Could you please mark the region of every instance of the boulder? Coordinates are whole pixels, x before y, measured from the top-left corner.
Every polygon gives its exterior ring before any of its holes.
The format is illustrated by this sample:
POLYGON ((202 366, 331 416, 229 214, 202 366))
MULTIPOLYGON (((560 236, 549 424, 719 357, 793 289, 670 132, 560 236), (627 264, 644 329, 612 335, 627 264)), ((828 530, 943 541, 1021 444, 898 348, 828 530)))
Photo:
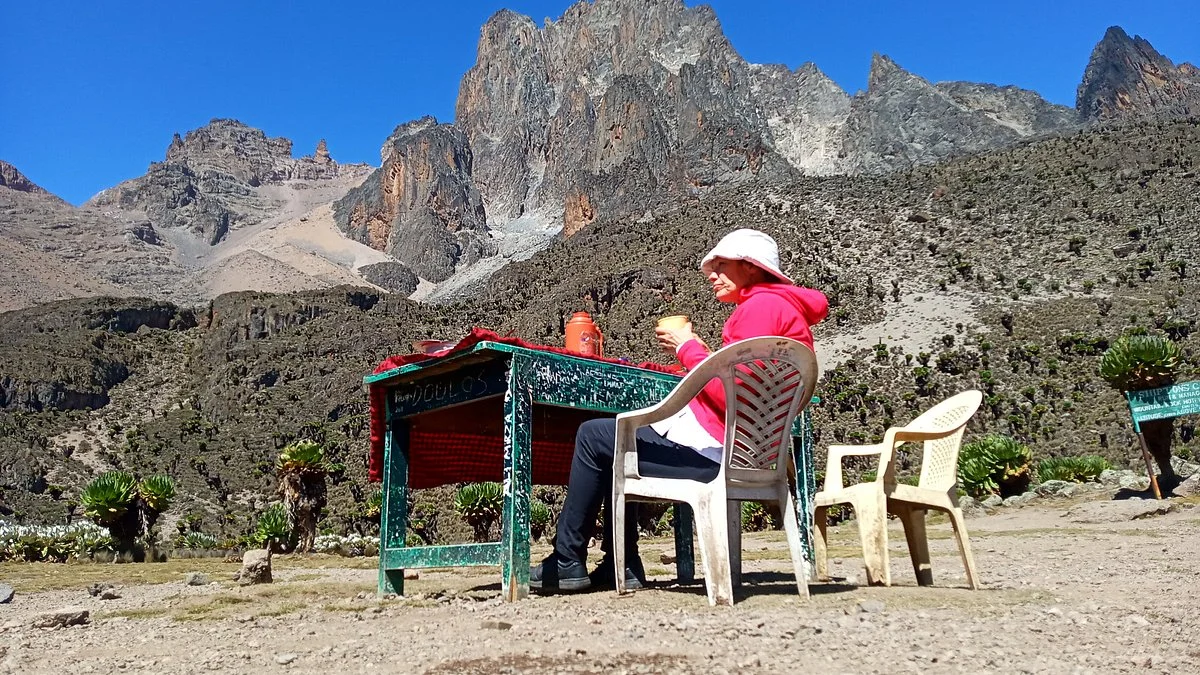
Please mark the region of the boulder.
POLYGON ((11 602, 15 592, 12 586, 5 584, 0 584, 0 604, 3 604, 11 602))
POLYGON ((267 583, 272 583, 271 560, 271 551, 264 549, 247 550, 242 557, 243 565, 239 575, 238 580, 241 585, 249 585, 267 583))

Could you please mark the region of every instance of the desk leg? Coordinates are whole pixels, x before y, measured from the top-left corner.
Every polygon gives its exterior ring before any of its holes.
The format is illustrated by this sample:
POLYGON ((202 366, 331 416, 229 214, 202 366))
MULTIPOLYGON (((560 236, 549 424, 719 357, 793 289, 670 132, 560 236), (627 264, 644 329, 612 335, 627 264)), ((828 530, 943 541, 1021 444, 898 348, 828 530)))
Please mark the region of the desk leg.
POLYGON ((502 574, 502 597, 509 602, 526 598, 529 592, 530 550, 530 508, 532 488, 531 469, 532 439, 532 394, 528 381, 521 370, 521 359, 514 356, 509 376, 509 383, 504 402, 504 497, 501 558, 502 574))
POLYGON ((803 435, 793 437, 793 457, 795 472, 795 504, 805 555, 807 568, 811 578, 815 571, 814 558, 814 516, 813 501, 816 491, 813 453, 814 439, 811 412, 807 409, 801 412, 803 435))
POLYGON ((381 506, 380 545, 380 555, 377 593, 380 597, 389 594, 404 595, 404 569, 390 569, 386 567, 386 550, 405 546, 407 518, 409 425, 406 419, 391 423, 385 440, 383 488, 383 502, 381 506))
POLYGON ((682 583, 692 583, 695 579, 695 565, 693 545, 693 514, 690 506, 685 503, 675 503, 674 507, 674 533, 677 573, 677 582, 682 583))

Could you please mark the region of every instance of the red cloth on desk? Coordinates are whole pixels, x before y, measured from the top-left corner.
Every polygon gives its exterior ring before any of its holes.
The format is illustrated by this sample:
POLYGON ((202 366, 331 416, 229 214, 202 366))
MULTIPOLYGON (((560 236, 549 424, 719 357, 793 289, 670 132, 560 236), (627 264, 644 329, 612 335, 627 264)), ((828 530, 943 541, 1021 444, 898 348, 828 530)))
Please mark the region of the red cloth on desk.
MULTIPOLYGON (((477 435, 447 432, 414 434, 410 439, 410 455, 431 446, 437 446, 440 466, 435 468, 424 463, 409 467, 409 486, 413 488, 431 487, 449 482, 473 482, 498 479, 503 464, 495 459, 502 456, 503 439, 477 435)), ((379 373, 406 365, 449 356, 467 350, 483 341, 502 343, 530 349, 593 359, 610 363, 623 363, 617 359, 583 355, 558 347, 531 343, 519 338, 502 336, 492 331, 476 327, 451 349, 435 356, 424 354, 407 354, 388 357, 373 372, 379 373)), ((383 386, 369 385, 370 427, 369 481, 382 482, 384 439, 387 427, 386 412, 386 390, 383 386)), ((542 484, 566 484, 573 448, 563 449, 540 441, 535 437, 533 443, 535 461, 533 465, 533 481, 542 484)), ((671 374, 680 374, 678 365, 667 366, 644 361, 635 367, 671 374)))

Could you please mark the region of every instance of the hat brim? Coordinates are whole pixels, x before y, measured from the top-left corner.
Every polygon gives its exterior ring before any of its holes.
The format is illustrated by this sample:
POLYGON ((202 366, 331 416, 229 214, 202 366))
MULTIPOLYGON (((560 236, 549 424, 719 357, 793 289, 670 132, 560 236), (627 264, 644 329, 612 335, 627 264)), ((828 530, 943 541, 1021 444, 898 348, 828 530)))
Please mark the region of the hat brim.
POLYGON ((794 285, 795 282, 779 270, 771 267, 752 257, 744 256, 730 257, 711 254, 704 259, 701 265, 701 271, 708 275, 712 264, 716 259, 729 260, 740 260, 745 261, 766 272, 778 282, 794 285))

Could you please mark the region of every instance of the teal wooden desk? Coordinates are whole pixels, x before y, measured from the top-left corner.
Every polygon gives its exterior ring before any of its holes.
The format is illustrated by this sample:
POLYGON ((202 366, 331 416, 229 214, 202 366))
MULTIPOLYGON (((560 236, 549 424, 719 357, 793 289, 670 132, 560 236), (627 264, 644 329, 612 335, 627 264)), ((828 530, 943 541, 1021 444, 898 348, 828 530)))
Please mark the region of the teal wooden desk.
MULTIPOLYGON (((512 601, 527 597, 530 561, 530 503, 534 476, 564 485, 573 449, 570 442, 581 420, 639 409, 661 401, 678 383, 677 375, 495 342, 480 342, 469 349, 446 357, 411 364, 364 377, 364 383, 385 388, 387 431, 384 439, 383 500, 381 521, 378 594, 404 594, 404 569, 415 568, 498 565, 501 570, 502 598, 512 601), (504 500, 500 542, 416 547, 406 547, 407 503, 411 475, 414 487, 489 479, 502 481, 504 500), (428 446, 439 438, 475 432, 496 437, 494 477, 487 477, 467 459, 428 446), (547 438, 539 447, 539 435, 547 438)), ((812 465, 812 424, 807 410, 797 420, 793 448, 798 472, 797 499, 800 521, 811 561, 812 499, 815 489, 812 465)), ((676 506, 675 527, 677 575, 683 583, 695 580, 691 517, 685 506, 676 506)))

